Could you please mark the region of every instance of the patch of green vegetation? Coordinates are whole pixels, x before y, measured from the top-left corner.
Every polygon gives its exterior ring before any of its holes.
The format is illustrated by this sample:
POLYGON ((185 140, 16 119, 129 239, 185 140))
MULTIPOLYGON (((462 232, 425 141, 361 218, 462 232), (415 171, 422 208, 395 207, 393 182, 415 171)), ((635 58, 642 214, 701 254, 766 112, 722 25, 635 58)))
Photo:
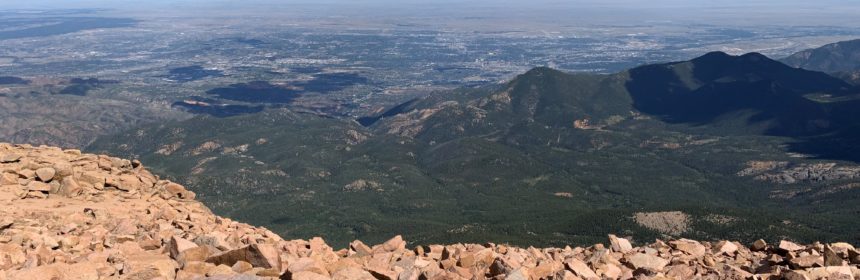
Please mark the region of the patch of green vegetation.
MULTIPOLYGON (((776 199, 772 193, 797 188, 823 189, 850 183, 850 179, 782 185, 737 175, 751 161, 786 161, 811 164, 822 160, 790 157, 794 144, 811 131, 794 130, 812 119, 845 117, 840 111, 794 104, 802 94, 778 87, 761 87, 809 73, 779 68, 757 56, 730 57, 710 55, 719 65, 703 65, 701 58, 694 67, 674 68, 685 75, 665 70, 672 65, 649 66, 613 75, 567 74, 547 68, 534 69, 503 86, 439 93, 402 105, 365 128, 355 122, 278 110, 227 118, 198 117, 187 121, 145 127, 97 140, 88 150, 140 159, 157 173, 189 186, 216 213, 272 229, 287 238, 322 236, 333 245, 343 246, 354 238, 376 243, 398 233, 417 243, 491 242, 541 246, 603 242, 607 233, 631 235, 642 242, 663 236, 660 232, 638 225, 632 218, 638 212, 682 211, 691 217, 690 229, 681 236, 703 239, 793 238, 800 241, 859 240, 860 222, 857 218, 860 189, 847 189, 820 197, 805 195, 776 199), (724 94, 729 101, 708 108, 724 89, 759 95, 724 94), (683 110, 655 107, 659 100, 670 101, 667 106, 686 106, 683 110), (574 120, 591 119, 593 125, 574 127, 574 120), (755 71, 788 71, 768 76, 755 71), (797 105, 801 107, 773 108, 768 106, 797 105), (707 108, 705 116, 696 108, 707 108), (697 89, 687 87, 695 81, 697 89), (793 116, 782 115, 791 109, 793 116)), ((827 88, 840 83, 811 73, 809 83, 797 86, 806 89, 827 88)))

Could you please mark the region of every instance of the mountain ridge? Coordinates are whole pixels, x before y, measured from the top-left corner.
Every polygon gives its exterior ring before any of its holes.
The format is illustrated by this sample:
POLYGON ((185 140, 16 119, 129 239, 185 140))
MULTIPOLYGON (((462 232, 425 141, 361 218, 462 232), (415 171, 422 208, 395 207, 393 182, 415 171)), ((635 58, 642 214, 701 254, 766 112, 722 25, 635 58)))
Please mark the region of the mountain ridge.
POLYGON ((804 50, 791 55, 780 60, 783 62, 794 67, 830 73, 845 72, 854 72, 860 70, 860 39, 851 40, 833 43, 816 48, 804 50))
POLYGON ((695 73, 692 61, 644 66, 620 73, 604 75, 562 72, 539 67, 503 84, 438 93, 410 100, 358 122, 279 110, 226 118, 198 117, 187 121, 149 126, 99 139, 87 150, 150 161, 156 172, 188 186, 217 213, 267 227, 287 238, 320 233, 333 244, 345 244, 355 239, 380 242, 398 233, 420 243, 479 242, 487 238, 522 245, 589 244, 603 239, 604 232, 628 232, 651 239, 667 234, 630 221, 639 214, 677 211, 692 221, 679 236, 690 238, 726 238, 749 242, 765 236, 787 236, 802 240, 854 240, 860 223, 849 219, 834 226, 819 218, 845 219, 843 206, 856 202, 857 154, 850 139, 856 119, 855 106, 842 81, 821 73, 787 67, 757 54, 737 57, 713 52, 696 61, 706 74, 695 73), (676 106, 649 108, 647 102, 669 100, 676 106), (732 224, 715 223, 712 215, 732 216, 732 224), (701 65, 705 59, 718 61, 708 68, 701 65), (579 224, 595 224, 589 229, 579 224))

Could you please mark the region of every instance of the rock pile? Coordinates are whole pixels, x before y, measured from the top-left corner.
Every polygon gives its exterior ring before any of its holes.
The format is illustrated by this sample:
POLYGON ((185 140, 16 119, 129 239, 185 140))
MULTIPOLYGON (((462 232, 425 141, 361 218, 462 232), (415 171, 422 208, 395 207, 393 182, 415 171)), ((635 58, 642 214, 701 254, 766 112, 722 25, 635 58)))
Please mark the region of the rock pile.
POLYGON ((281 238, 270 231, 215 216, 201 203, 194 201, 195 195, 180 185, 158 178, 146 170, 139 162, 46 147, 16 146, 0 143, 0 256, 0 279, 194 279, 218 275, 245 274, 264 277, 278 278, 282 273, 281 247, 285 244, 281 238))
POLYGON ((162 180, 148 172, 139 162, 48 147, 0 144, 0 279, 253 279, 341 280, 501 279, 521 280, 546 279, 860 279, 860 253, 848 243, 799 245, 785 240, 772 246, 761 240, 747 246, 733 241, 703 242, 683 239, 634 247, 628 239, 610 235, 607 245, 598 244, 587 248, 520 248, 496 244, 463 244, 408 247, 400 235, 382 244, 371 246, 355 240, 346 249, 334 250, 319 237, 308 240, 284 240, 268 230, 216 216, 194 198, 194 194, 178 184, 162 180))

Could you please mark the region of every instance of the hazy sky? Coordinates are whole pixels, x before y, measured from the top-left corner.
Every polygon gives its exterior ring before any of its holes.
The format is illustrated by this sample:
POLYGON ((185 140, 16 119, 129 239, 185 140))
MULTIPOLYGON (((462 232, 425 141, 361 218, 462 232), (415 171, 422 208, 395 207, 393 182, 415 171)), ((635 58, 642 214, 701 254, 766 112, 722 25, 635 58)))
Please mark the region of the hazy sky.
POLYGON ((744 25, 768 24, 773 25, 819 25, 860 26, 856 19, 860 12, 860 1, 854 0, 656 0, 643 1, 623 0, 485 0, 472 1, 436 0, 256 0, 244 1, 228 0, 150 0, 146 1, 114 0, 0 0, 0 9, 98 8, 105 8, 134 13, 152 12, 156 11, 183 12, 200 16, 243 13, 261 16, 345 17, 358 17, 382 20, 407 17, 416 18, 437 18, 478 17, 496 19, 530 20, 564 24, 638 24, 657 21, 698 22, 711 24, 744 25))

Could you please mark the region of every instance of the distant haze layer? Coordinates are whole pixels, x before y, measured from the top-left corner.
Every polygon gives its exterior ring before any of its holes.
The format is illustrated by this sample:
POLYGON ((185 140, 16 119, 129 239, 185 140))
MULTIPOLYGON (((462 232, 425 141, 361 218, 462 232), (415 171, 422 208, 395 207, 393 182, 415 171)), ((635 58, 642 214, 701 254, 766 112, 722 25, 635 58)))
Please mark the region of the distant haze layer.
POLYGON ((666 0, 648 1, 614 0, 605 1, 589 0, 566 1, 560 0, 517 1, 507 0, 498 1, 406 0, 373 0, 369 1, 319 0, 276 1, 272 0, 238 1, 210 1, 194 0, 172 1, 126 1, 85 0, 79 1, 38 0, 22 2, 3 3, 5 9, 101 8, 114 9, 120 12, 145 14, 158 10, 160 15, 215 17, 237 15, 261 17, 308 18, 323 18, 348 20, 377 21, 384 23, 407 21, 411 23, 437 23, 439 19, 446 19, 445 23, 455 24, 492 22, 505 28, 520 26, 527 24, 533 27, 575 25, 631 25, 667 23, 734 25, 834 26, 860 26, 860 22, 855 20, 860 11, 860 2, 847 0, 832 0, 812 1, 790 0, 711 1, 697 0, 666 0))

